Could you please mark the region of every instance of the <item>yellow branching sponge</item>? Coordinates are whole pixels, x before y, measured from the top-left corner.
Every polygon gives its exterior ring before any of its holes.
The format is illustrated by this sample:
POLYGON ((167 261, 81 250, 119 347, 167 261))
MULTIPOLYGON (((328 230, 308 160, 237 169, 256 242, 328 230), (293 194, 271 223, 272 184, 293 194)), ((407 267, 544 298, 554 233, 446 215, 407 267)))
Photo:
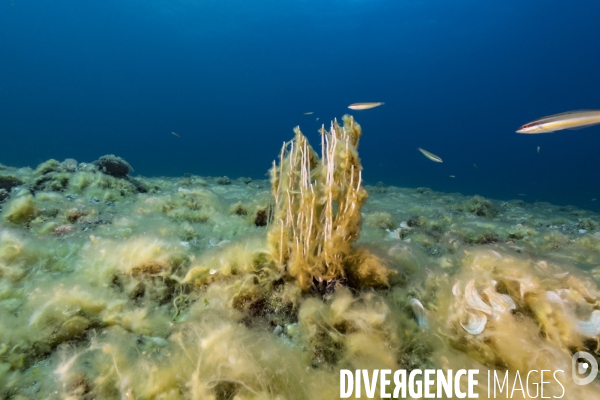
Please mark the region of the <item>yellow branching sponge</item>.
POLYGON ((351 116, 345 115, 341 126, 334 120, 329 131, 321 129, 322 154, 320 159, 298 127, 294 128, 295 138, 282 146, 279 165, 274 162, 270 172, 275 204, 268 240, 275 259, 281 266, 285 266, 289 275, 297 280, 300 287, 306 291, 315 278, 319 282, 346 277, 354 271, 361 270, 369 275, 371 286, 388 285, 387 277, 394 272, 382 263, 371 263, 373 267, 382 271, 365 271, 359 267, 364 257, 373 258, 366 250, 356 252, 352 245, 359 237, 361 225, 361 208, 369 196, 362 185, 361 165, 357 150, 361 134, 361 127, 351 116), (381 276, 380 280, 373 282, 372 276, 381 276))

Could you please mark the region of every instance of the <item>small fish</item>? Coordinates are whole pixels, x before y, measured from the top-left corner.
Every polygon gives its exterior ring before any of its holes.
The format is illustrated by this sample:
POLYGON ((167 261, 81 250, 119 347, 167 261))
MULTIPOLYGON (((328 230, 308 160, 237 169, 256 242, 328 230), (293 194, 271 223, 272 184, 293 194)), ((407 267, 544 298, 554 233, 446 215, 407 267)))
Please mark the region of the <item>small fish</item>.
POLYGON ((180 138, 180 135, 175 132, 171 132, 173 135, 180 138))
POLYGON ((354 103, 348 106, 349 109, 358 110, 364 110, 374 108, 379 106, 384 105, 384 102, 368 102, 364 103, 354 103))
POLYGON ((538 146, 537 148, 537 152, 539 155, 540 151, 540 146, 538 146))
POLYGON ((600 124, 600 110, 577 110, 553 115, 541 118, 521 126, 516 132, 523 134, 532 134, 547 133, 567 129, 575 129, 582 128, 598 124, 600 124))
POLYGON ((316 121, 319 121, 319 117, 318 118, 317 116, 316 121))
POLYGON ((430 152, 423 149, 419 147, 418 150, 426 157, 431 160, 435 162, 443 162, 441 158, 439 156, 435 155, 430 152))
POLYGON ((591 199, 592 202, 597 200, 595 199, 597 198, 595 198, 591 199))
POLYGON ((312 112, 305 112, 302 114, 307 115, 311 115, 315 112, 310 111, 312 112))
POLYGON ((474 163, 473 165, 475 168, 479 168, 477 164, 474 163))
POLYGON ((455 175, 451 175, 448 177, 452 178, 455 178, 455 175))
POLYGON ((411 307, 419 328, 427 328, 428 324, 427 311, 422 304, 418 299, 412 298, 410 302, 411 307))

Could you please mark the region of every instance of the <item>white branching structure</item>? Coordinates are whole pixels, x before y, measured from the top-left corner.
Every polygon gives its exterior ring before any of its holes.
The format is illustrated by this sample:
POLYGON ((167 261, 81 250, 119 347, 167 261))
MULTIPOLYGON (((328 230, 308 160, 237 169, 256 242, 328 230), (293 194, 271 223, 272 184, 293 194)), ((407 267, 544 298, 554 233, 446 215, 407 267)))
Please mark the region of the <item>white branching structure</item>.
POLYGON ((320 159, 298 127, 294 129, 295 137, 292 141, 284 143, 281 151, 279 166, 274 162, 271 174, 275 204, 272 223, 269 232, 269 242, 275 259, 291 276, 296 278, 302 288, 309 288, 313 278, 324 280, 343 277, 345 268, 353 256, 352 243, 359 238, 361 219, 360 210, 368 196, 366 190, 362 187, 361 168, 357 150, 362 128, 349 116, 343 116, 343 127, 336 121, 332 122, 330 130, 321 129, 322 154, 320 159))

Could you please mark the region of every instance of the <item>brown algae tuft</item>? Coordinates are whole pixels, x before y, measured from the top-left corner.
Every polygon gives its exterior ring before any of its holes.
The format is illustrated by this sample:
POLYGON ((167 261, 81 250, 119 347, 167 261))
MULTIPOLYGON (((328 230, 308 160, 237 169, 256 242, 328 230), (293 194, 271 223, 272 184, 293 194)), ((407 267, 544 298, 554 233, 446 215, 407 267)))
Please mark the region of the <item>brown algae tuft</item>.
MULTIPOLYGON (((271 179, 275 204, 273 223, 269 231, 268 239, 271 252, 278 263, 289 275, 295 279, 303 290, 308 290, 314 281, 333 280, 345 277, 348 269, 364 270, 356 267, 356 262, 362 262, 365 257, 357 257, 353 243, 359 239, 362 219, 361 210, 368 196, 362 182, 362 168, 357 150, 362 131, 360 125, 349 115, 343 117, 344 126, 340 126, 336 119, 329 130, 321 129, 322 154, 320 159, 298 127, 295 128, 295 139, 283 145, 279 165, 274 164, 271 170, 271 179)), ((378 273, 385 285, 387 279, 386 275, 394 275, 395 271, 388 269, 384 274, 378 273)))

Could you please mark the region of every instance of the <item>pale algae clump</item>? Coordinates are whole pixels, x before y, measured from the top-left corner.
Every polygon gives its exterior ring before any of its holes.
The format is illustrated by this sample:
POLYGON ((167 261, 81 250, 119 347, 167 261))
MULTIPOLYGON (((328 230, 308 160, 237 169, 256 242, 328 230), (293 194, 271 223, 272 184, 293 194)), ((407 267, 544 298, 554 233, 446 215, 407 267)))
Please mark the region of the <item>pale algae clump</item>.
MULTIPOLYGON (((568 372, 561 381, 569 395, 583 391, 569 379, 572 349, 585 349, 592 353, 597 350, 600 326, 595 309, 599 292, 590 281, 581 280, 562 270, 558 265, 542 261, 535 262, 519 255, 480 249, 466 252, 458 256, 464 266, 454 278, 451 293, 446 292, 446 299, 439 303, 447 305, 439 310, 445 317, 440 331, 449 339, 452 345, 488 367, 526 374, 531 370, 562 370, 568 372)), ((559 386, 548 390, 559 397, 562 391, 559 386)))
POLYGON ((10 201, 3 212, 3 218, 15 224, 24 224, 34 219, 39 213, 39 209, 32 195, 24 195, 10 201))
MULTIPOLYGON (((129 180, 125 165, 115 177, 91 164, 50 161, 32 169, 6 169, 15 185, 0 205, 0 398, 30 399, 326 399, 339 398, 339 369, 479 369, 479 398, 487 398, 487 371, 508 371, 510 385, 531 370, 565 370, 559 377, 568 398, 598 398, 600 390, 597 382, 580 388, 570 378, 572 353, 599 351, 600 218, 591 212, 543 203, 508 202, 416 189, 364 185, 357 149, 362 132, 357 122, 348 116, 321 133, 322 153, 317 155, 298 128, 292 141, 286 143, 271 172, 271 182, 194 176, 129 180)), ((544 396, 560 396, 560 386, 545 385, 544 396)), ((530 376, 530 393, 541 380, 539 374, 530 376)))

